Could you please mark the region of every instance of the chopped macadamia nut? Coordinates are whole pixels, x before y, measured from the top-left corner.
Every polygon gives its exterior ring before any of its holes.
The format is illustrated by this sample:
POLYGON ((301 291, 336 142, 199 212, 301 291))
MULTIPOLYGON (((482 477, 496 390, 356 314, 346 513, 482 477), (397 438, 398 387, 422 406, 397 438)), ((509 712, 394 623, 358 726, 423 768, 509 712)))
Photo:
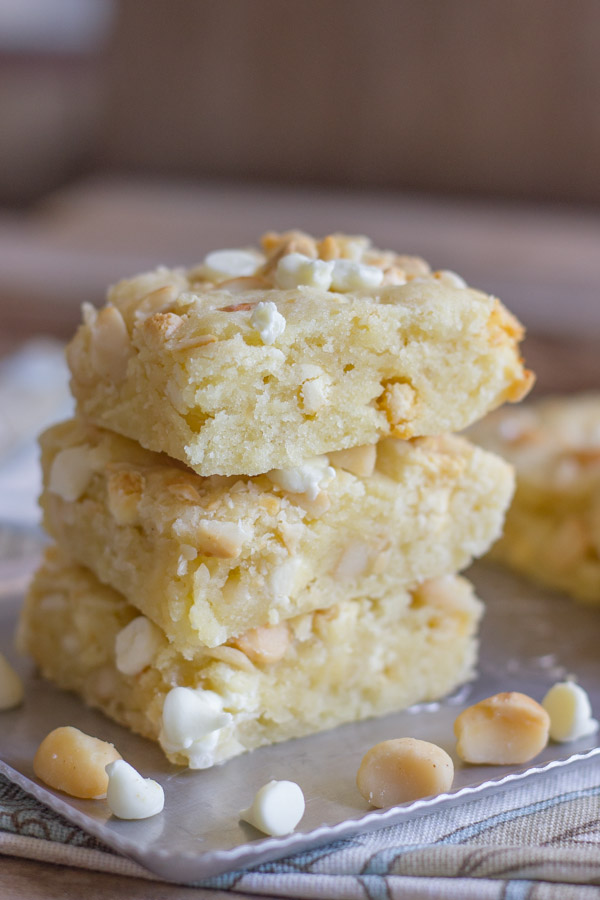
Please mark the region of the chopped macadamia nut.
POLYGON ((235 645, 253 662, 259 664, 269 664, 277 662, 285 656, 290 643, 290 632, 286 623, 281 623, 273 626, 264 626, 251 629, 234 640, 235 645))
POLYGON ((143 475, 139 472, 129 471, 114 471, 107 475, 107 505, 117 525, 125 526, 136 524, 138 520, 138 510, 145 483, 143 475))
POLYGON ((106 377, 117 383, 124 379, 127 369, 128 361, 131 354, 131 344, 127 328, 120 310, 109 304, 97 313, 91 330, 90 357, 93 369, 102 377, 106 377))
POLYGON ((599 722, 593 718, 591 704, 587 693, 582 687, 571 681, 554 684, 546 694, 542 701, 542 705, 550 717, 550 737, 557 742, 569 742, 594 733, 598 730, 599 722))
POLYGON ((160 784, 149 778, 143 778, 130 764, 120 759, 106 765, 106 773, 108 777, 107 802, 112 813, 119 818, 128 820, 149 818, 161 812, 164 807, 164 791, 160 784))
MULTIPOLYGON (((390 382, 386 386, 381 396, 378 400, 378 404, 384 412, 391 426, 398 426, 411 420, 415 414, 415 401, 416 393, 413 387, 408 384, 395 382, 390 382)), ((399 437, 406 436, 398 429, 392 433, 399 437)))
POLYGON ((299 785, 294 782, 273 780, 266 784, 257 792, 250 808, 243 810, 240 814, 240 818, 266 834, 273 836, 282 836, 293 832, 304 814, 305 804, 303 793, 299 785))
POLYGON ((485 699, 465 709, 455 721, 454 729, 457 740, 457 752, 460 758, 466 762, 476 764, 507 765, 525 763, 539 754, 548 743, 550 718, 545 709, 530 697, 518 692, 504 692, 485 699))
POLYGON ((59 452, 54 459, 49 473, 48 488, 50 492, 56 494, 68 502, 76 501, 85 491, 89 483, 93 470, 90 459, 90 449, 88 445, 69 447, 59 452))
POLYGON ((276 305, 271 301, 266 302, 259 302, 253 312, 251 319, 251 325, 260 335, 263 344, 270 345, 284 332, 286 325, 286 319, 277 309, 276 305))
POLYGON ((254 275, 262 261, 256 253, 234 249, 225 249, 212 252, 205 257, 202 268, 202 273, 206 278, 218 281, 228 278, 234 278, 254 275))
POLYGON ((380 808, 389 807, 446 792, 451 788, 454 776, 454 766, 451 758, 441 747, 426 741, 410 738, 401 738, 384 741, 371 748, 363 758, 357 774, 357 787, 364 798, 373 806, 380 808))
POLYGON ((133 676, 138 674, 151 664, 159 648, 164 643, 164 639, 159 628, 142 614, 134 619, 117 634, 115 641, 115 663, 118 670, 123 674, 133 676))
POLYGON ((71 726, 64 726, 51 731, 41 743, 34 757, 33 768, 37 777, 51 787, 75 797, 87 799, 101 799, 105 797, 108 785, 108 776, 105 770, 107 765, 122 758, 112 744, 86 734, 71 726))
POLYGON ((0 653, 0 711, 11 709, 18 706, 22 702, 24 694, 24 688, 23 683, 20 677, 2 653, 0 653))
POLYGON ((234 559, 240 555, 244 542, 249 536, 240 524, 235 522, 201 519, 197 524, 194 536, 197 550, 201 555, 223 559, 234 559))
POLYGON ((332 452, 328 454, 329 460, 332 465, 343 469, 359 477, 368 477, 373 474, 376 462, 376 444, 369 444, 332 452))

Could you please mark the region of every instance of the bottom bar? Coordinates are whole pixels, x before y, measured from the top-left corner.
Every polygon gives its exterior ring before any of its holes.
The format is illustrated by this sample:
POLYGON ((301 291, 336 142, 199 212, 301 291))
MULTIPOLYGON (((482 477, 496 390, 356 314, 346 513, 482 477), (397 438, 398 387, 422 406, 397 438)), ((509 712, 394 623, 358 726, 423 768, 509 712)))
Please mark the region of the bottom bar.
POLYGON ((476 629, 483 608, 468 581, 455 575, 429 580, 411 591, 401 589, 382 598, 352 600, 325 610, 304 614, 281 625, 255 629, 233 642, 209 649, 202 647, 190 661, 177 652, 159 629, 116 592, 100 583, 87 569, 71 563, 57 548, 51 548, 31 587, 20 622, 19 643, 36 660, 44 676, 81 695, 84 700, 135 731, 160 742, 170 761, 196 768, 206 768, 248 750, 442 697, 471 675, 476 657, 476 629))

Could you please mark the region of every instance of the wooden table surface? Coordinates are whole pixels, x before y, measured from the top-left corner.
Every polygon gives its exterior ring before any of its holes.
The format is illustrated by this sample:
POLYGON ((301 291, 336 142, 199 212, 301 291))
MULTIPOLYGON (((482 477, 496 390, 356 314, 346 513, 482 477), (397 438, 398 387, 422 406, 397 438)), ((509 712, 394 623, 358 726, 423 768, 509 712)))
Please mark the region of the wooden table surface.
MULTIPOLYGON (((191 888, 136 878, 119 876, 59 865, 51 865, 31 860, 0 855, 0 897, 4 900, 114 900, 119 897, 125 900, 234 900, 242 895, 237 893, 191 888)), ((257 900, 261 899, 256 895, 252 895, 257 900)))
MULTIPOLYGON (((101 302, 106 284, 159 263, 178 264, 197 262, 208 249, 249 243, 268 228, 300 227, 320 234, 335 230, 369 234, 381 245, 423 255, 437 267, 456 269, 472 283, 498 294, 530 329, 524 350, 528 364, 538 372, 538 392, 600 388, 600 212, 453 202, 443 199, 252 187, 148 184, 99 180, 73 186, 28 214, 0 213, 0 305, 3 323, 0 344, 6 350, 19 339, 42 331, 68 337, 78 320, 80 301, 101 302)), ((186 897, 232 898, 232 894, 180 887, 0 856, 0 896, 5 900, 34 900, 118 897, 173 900, 186 897)))

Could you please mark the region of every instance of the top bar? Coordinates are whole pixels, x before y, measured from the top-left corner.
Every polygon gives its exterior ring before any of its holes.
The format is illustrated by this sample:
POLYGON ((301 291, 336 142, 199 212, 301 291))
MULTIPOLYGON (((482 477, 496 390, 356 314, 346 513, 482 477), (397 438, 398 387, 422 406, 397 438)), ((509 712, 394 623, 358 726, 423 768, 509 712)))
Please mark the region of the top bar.
POLYGON ((496 298, 472 289, 452 271, 432 271, 423 260, 374 249, 366 238, 332 234, 320 241, 299 232, 264 235, 261 249, 210 252, 202 264, 190 270, 162 268, 119 283, 109 291, 107 305, 99 311, 84 303, 83 323, 66 351, 80 416, 134 439, 147 448, 180 459, 201 475, 251 475, 295 467, 316 455, 372 443, 386 436, 407 438, 460 430, 504 402, 522 399, 534 379, 524 368, 517 349, 524 329, 496 298))

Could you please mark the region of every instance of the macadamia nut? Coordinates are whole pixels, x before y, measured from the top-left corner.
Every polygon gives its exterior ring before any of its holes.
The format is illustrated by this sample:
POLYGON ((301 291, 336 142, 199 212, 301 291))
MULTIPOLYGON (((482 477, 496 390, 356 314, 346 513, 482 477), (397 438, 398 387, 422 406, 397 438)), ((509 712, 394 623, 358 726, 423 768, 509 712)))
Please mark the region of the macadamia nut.
POLYGON ((454 729, 457 740, 457 752, 460 758, 468 763, 506 765, 523 763, 529 761, 544 749, 548 742, 550 722, 550 717, 544 708, 530 697, 518 692, 503 692, 483 700, 463 711, 456 719, 454 729))
POLYGON ((363 758, 357 774, 357 786, 363 797, 372 805, 379 808, 389 807, 446 792, 451 788, 454 776, 454 766, 451 757, 441 748, 433 743, 411 738, 401 738, 382 742, 371 748, 363 758))
POLYGON ((122 758, 112 744, 86 734, 71 726, 57 728, 48 734, 41 743, 34 757, 33 766, 36 776, 51 787, 75 797, 87 799, 100 799, 106 796, 109 778, 104 768, 110 763, 122 758))

